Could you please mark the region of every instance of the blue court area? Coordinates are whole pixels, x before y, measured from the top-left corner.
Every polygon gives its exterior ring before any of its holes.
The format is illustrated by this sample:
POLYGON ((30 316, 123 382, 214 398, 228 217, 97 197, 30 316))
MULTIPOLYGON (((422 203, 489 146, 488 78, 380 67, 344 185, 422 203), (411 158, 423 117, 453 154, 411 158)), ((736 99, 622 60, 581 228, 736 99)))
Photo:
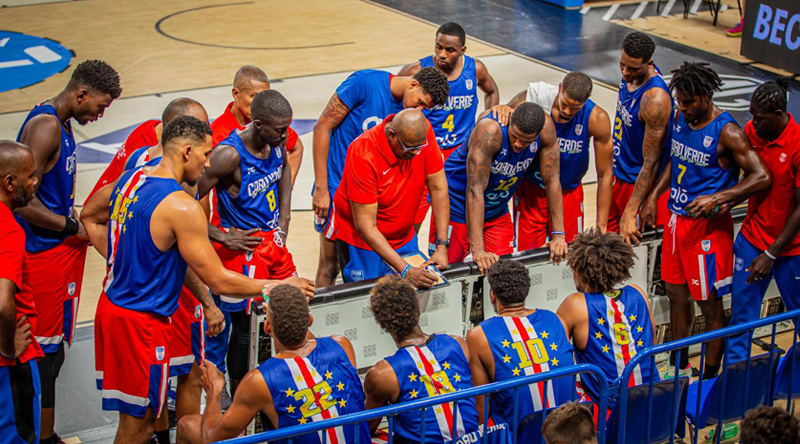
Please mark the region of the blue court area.
POLYGON ((68 67, 72 57, 72 53, 58 42, 45 38, 20 33, 5 31, 0 31, 0 92, 26 87, 40 82, 55 74, 59 73, 68 67))

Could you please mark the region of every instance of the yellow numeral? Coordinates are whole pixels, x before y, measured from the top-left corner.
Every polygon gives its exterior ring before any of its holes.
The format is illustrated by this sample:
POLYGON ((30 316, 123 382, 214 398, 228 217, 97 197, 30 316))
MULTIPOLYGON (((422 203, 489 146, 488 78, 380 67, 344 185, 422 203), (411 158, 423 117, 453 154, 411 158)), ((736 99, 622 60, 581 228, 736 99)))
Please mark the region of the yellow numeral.
POLYGON ((682 178, 686 172, 687 171, 687 167, 684 165, 679 163, 677 167, 681 170, 680 171, 677 182, 679 184, 681 184, 682 178))
POLYGON ((527 340, 524 345, 521 341, 519 341, 512 343, 512 347, 517 351, 520 359, 520 368, 527 368, 534 364, 540 365, 546 363, 549 359, 546 348, 540 338, 527 340))
POLYGON ((321 381, 312 388, 308 388, 295 392, 293 396, 297 401, 304 400, 304 402, 300 408, 300 411, 304 419, 320 413, 336 405, 336 401, 329 399, 332 393, 332 389, 326 381, 321 381), (317 403, 317 398, 320 401, 317 403))
POLYGON ((272 190, 267 194, 267 198, 269 205, 270 211, 275 211, 277 204, 276 202, 274 190, 272 190))
POLYGON ((620 118, 616 116, 615 120, 614 133, 614 137, 618 140, 622 141, 622 122, 620 118))
POLYGON ((434 373, 430 376, 421 374, 420 379, 423 383, 428 393, 429 397, 437 396, 455 391, 455 390, 444 370, 434 373), (438 393, 435 387, 439 388, 438 393))
POLYGON ((495 187, 495 191, 506 191, 516 183, 518 179, 517 177, 512 177, 511 179, 507 180, 500 180, 500 183, 496 189, 495 187))
POLYGON ((442 123, 442 128, 447 129, 451 133, 454 129, 454 118, 453 114, 452 114, 447 117, 447 118, 443 124, 442 123))
POLYGON ((617 343, 621 345, 625 345, 630 344, 631 340, 629 331, 627 327, 624 323, 614 323, 613 327, 615 338, 617 343))

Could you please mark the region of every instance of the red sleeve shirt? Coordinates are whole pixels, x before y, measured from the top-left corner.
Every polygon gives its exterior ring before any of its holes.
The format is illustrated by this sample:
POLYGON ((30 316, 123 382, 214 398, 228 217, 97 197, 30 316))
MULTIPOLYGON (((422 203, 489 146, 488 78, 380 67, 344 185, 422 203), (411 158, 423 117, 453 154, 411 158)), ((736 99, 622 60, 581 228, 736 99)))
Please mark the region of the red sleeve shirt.
MULTIPOLYGON (((235 130, 242 130, 246 127, 239 124, 232 111, 233 102, 230 102, 226 107, 222 115, 212 121, 211 125, 212 133, 212 141, 214 148, 235 130)), ((286 146, 288 152, 293 151, 296 145, 298 137, 297 133, 290 127, 288 130, 286 146)))
POLYGON ((412 239, 414 235, 413 225, 415 214, 429 175, 440 171, 443 167, 443 159, 430 123, 428 123, 427 145, 416 156, 409 160, 398 159, 388 142, 385 133, 385 123, 391 121, 395 115, 390 115, 384 122, 367 131, 354 141, 348 149, 341 185, 334 197, 335 212, 333 221, 335 233, 335 238, 362 249, 371 249, 356 231, 353 219, 351 202, 378 205, 377 227, 393 248, 398 248, 412 239))
MULTIPOLYGON (((769 142, 758 137, 751 122, 746 123, 745 132, 757 153, 766 165, 772 179, 771 187, 753 195, 748 200, 748 211, 741 232, 754 247, 763 251, 773 244, 785 225, 788 218, 795 209, 795 188, 800 187, 800 127, 790 114, 789 123, 781 135, 775 141, 769 142)), ((779 256, 793 256, 800 255, 800 235, 796 235, 779 256)))

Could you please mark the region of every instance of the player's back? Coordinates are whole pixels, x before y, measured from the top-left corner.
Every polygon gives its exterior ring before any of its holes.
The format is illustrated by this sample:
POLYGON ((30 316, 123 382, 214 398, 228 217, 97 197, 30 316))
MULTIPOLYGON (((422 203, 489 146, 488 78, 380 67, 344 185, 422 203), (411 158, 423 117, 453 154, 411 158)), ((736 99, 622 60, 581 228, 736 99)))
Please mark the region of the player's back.
MULTIPOLYGON (((394 371, 400 387, 400 402, 422 399, 471 388, 472 382, 469 364, 461 346, 457 340, 447 335, 431 335, 427 343, 420 346, 408 346, 400 349, 393 355, 385 358, 394 371)), ((456 402, 458 408, 457 423, 454 428, 453 421, 454 417, 453 404, 444 404, 427 409, 424 415, 425 421, 425 441, 431 443, 449 442, 454 438, 453 431, 459 436, 475 431, 479 427, 474 398, 468 398, 456 402)), ((396 416, 394 442, 419 442, 422 429, 419 412, 408 412, 396 416)))
MULTIPOLYGON (((364 393, 357 373, 344 350, 334 339, 327 337, 317 337, 316 346, 307 356, 284 359, 272 357, 258 367, 272 396, 274 407, 278 415, 278 429, 311 422, 316 422, 364 410, 364 393)), ((322 444, 322 433, 327 434, 325 442, 355 443, 357 434, 359 443, 371 443, 367 423, 363 422, 358 424, 340 427, 295 438, 293 442, 301 444, 322 444)))
MULTIPOLYGON (((616 384, 616 380, 621 376, 625 367, 640 350, 652 345, 653 335, 652 324, 648 306, 641 292, 635 287, 628 285, 621 289, 605 293, 584 293, 586 304, 589 324, 587 346, 582 350, 577 350, 577 360, 582 363, 594 364, 603 370, 610 384, 616 384)), ((629 382, 629 387, 650 382, 650 360, 644 360, 634 371, 629 382)), ((593 399, 597 399, 599 391, 599 382, 589 374, 582 374, 582 386, 593 399)), ((655 380, 659 380, 658 371, 653 372, 655 380)))
MULTIPOLYGON (((480 325, 490 346, 495 368, 493 383, 497 382, 546 372, 574 364, 573 348, 568 339, 563 324, 556 314, 547 310, 538 309, 524 317, 496 316, 483 321, 480 325)), ((554 407, 570 400, 573 390, 572 378, 561 378, 519 388, 518 412, 517 417, 520 421, 528 414, 547 408, 554 407)), ((515 390, 508 390, 491 395, 491 413, 495 423, 513 423, 514 403, 515 390)))
MULTIPOLYGON (((462 70, 458 78, 449 82, 449 95, 447 104, 423 111, 433 128, 436 135, 437 142, 442 150, 454 148, 459 146, 466 141, 475 123, 475 116, 478 109, 479 101, 477 90, 476 64, 474 59, 464 54, 463 59, 462 70)), ((428 56, 420 60, 420 68, 434 67, 433 56, 428 56)))
POLYGON ((146 146, 141 148, 140 148, 129 154, 125 163, 124 171, 128 171, 146 164, 150 161, 150 157, 149 150, 150 146, 146 146))
POLYGON ((107 260, 108 274, 103 289, 112 303, 124 308, 167 316, 171 316, 178 306, 178 296, 188 268, 176 245, 163 252, 155 245, 150 229, 153 212, 162 201, 174 192, 183 192, 181 185, 172 179, 147 176, 142 167, 123 173, 112 193, 109 210, 108 256, 107 260))

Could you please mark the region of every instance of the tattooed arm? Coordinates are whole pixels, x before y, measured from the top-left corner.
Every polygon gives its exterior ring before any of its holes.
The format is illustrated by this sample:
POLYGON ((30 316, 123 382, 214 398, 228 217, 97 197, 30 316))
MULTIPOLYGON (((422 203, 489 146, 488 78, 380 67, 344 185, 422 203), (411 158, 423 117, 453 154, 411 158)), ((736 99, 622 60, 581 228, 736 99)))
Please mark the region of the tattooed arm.
POLYGON ((313 141, 312 145, 315 186, 312 205, 315 216, 322 218, 326 218, 331 204, 331 198, 328 188, 328 176, 327 169, 331 132, 338 127, 351 110, 334 94, 314 126, 313 131, 313 141))
POLYGON ((560 179, 560 148, 558 142, 554 123, 550 115, 546 115, 545 125, 540 135, 541 146, 538 154, 540 158, 540 169, 545 188, 551 224, 551 232, 549 245, 550 253, 550 260, 558 264, 566 256, 567 246, 564 234, 552 234, 552 232, 565 233, 563 213, 563 196, 560 179))
POLYGON ((466 216, 466 222, 470 248, 475 262, 478 266, 481 273, 485 274, 489 267, 500 258, 495 253, 488 253, 484 250, 483 233, 485 207, 484 202, 484 194, 490 178, 492 161, 494 156, 500 149, 502 145, 502 131, 499 124, 495 120, 485 119, 478 122, 469 139, 469 150, 467 162, 466 216))

